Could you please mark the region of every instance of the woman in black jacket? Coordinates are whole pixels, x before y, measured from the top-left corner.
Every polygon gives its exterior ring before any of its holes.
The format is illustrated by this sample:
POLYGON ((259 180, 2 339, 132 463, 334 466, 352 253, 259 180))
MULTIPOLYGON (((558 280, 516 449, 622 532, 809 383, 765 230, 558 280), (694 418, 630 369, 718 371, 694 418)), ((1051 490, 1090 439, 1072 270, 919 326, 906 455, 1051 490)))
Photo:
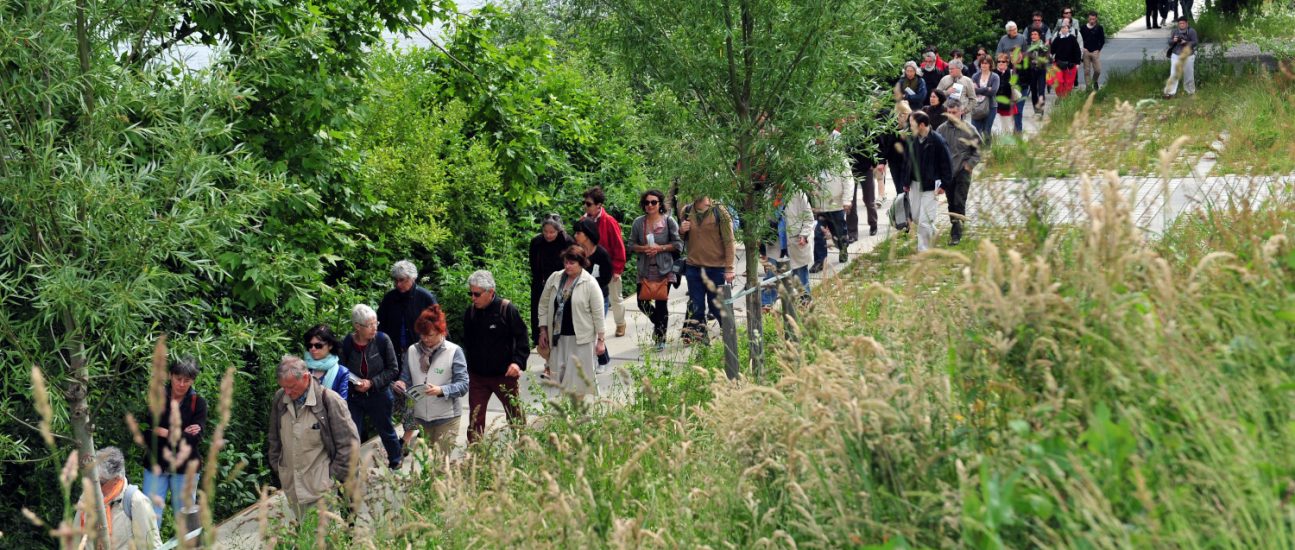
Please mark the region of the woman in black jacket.
POLYGON ((558 214, 552 212, 541 221, 541 233, 532 238, 529 249, 529 262, 531 277, 530 331, 532 347, 537 345, 539 336, 538 309, 539 297, 548 278, 551 274, 562 269, 561 253, 574 243, 566 233, 558 214))
POLYGON ((1082 60, 1082 54, 1077 37, 1068 26, 1063 26, 1052 42, 1051 47, 1058 73, 1055 89, 1058 98, 1063 98, 1073 89, 1077 75, 1078 67, 1082 60))

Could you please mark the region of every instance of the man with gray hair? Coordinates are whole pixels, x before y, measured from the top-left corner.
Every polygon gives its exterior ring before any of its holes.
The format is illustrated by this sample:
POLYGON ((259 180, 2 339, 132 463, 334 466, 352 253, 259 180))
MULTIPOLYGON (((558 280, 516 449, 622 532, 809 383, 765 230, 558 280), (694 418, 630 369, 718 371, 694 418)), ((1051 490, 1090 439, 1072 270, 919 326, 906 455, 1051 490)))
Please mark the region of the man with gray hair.
POLYGON ((975 104, 977 98, 973 81, 964 74, 964 67, 961 61, 955 59, 948 64, 949 73, 941 79, 935 89, 947 93, 949 100, 958 99, 965 105, 975 104))
POLYGON ((509 422, 515 426, 525 425, 525 414, 521 407, 518 382, 527 362, 530 350, 527 328, 518 308, 508 300, 498 297, 493 275, 487 270, 478 270, 469 276, 467 283, 472 302, 465 311, 463 321, 464 328, 462 345, 467 360, 469 375, 469 399, 470 419, 468 435, 470 443, 479 439, 484 431, 486 409, 492 395, 496 396, 504 407, 509 422))
MULTIPOLYGON (((398 363, 403 370, 408 348, 417 343, 419 339, 414 330, 414 325, 423 310, 438 303, 433 293, 417 284, 418 269, 410 260, 402 260, 395 263, 391 269, 390 274, 394 287, 385 294, 377 309, 377 317, 379 324, 392 340, 398 363)), ((394 398, 395 417, 401 418, 404 429, 402 440, 402 452, 407 452, 410 443, 417 433, 417 426, 408 410, 406 397, 402 392, 394 398)))
MULTIPOLYGON (((116 447, 108 446, 97 450, 95 457, 95 466, 103 498, 109 538, 104 547, 115 550, 134 549, 157 549, 162 545, 154 508, 148 497, 140 490, 125 479, 125 466, 123 453, 116 447)), ((93 498, 92 493, 83 493, 74 519, 76 528, 87 529, 86 513, 94 506, 86 501, 93 498)), ((83 540, 79 547, 98 547, 94 543, 83 540)), ((84 537, 91 537, 96 530, 90 527, 84 537)))
POLYGON ((967 198, 973 169, 980 160, 981 139, 979 133, 961 119, 965 103, 958 100, 949 100, 946 104, 947 123, 940 126, 936 131, 944 140, 948 147, 952 172, 952 184, 947 187, 948 208, 951 220, 951 230, 950 245, 956 245, 960 242, 967 198))
POLYGON ((276 375, 280 388, 273 398, 269 424, 267 459, 273 473, 277 476, 294 515, 298 518, 332 490, 334 481, 343 483, 349 474, 352 456, 359 451, 360 439, 345 402, 336 392, 322 386, 309 372, 304 361, 299 356, 285 355, 278 365, 276 375))

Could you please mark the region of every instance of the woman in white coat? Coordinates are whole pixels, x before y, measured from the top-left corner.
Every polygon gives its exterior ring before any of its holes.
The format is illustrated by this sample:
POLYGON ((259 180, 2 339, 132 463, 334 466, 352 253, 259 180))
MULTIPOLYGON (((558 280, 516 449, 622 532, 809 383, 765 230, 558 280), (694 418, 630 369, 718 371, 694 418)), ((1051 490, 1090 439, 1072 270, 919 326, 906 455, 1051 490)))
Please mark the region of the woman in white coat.
POLYGON ((595 371, 597 356, 605 351, 603 308, 603 296, 596 279, 585 269, 590 262, 579 246, 573 245, 562 253, 563 269, 552 274, 545 283, 539 304, 540 353, 548 352, 548 367, 545 374, 565 392, 577 396, 598 395, 595 371))
POLYGON ((812 242, 816 220, 805 191, 794 190, 783 197, 786 203, 783 213, 787 250, 786 250, 790 263, 790 268, 800 280, 808 297, 809 294, 809 266, 812 262, 814 249, 812 242))

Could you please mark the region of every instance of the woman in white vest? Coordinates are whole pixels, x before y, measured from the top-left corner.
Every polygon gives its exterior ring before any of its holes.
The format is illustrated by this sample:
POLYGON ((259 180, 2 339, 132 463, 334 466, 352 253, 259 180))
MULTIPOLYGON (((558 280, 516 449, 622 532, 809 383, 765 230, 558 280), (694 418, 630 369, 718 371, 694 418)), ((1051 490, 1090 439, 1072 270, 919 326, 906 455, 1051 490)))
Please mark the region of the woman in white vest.
POLYGON ((462 412, 460 400, 468 391, 469 379, 465 355, 461 347, 447 340, 447 327, 444 315, 439 305, 434 304, 421 312, 413 327, 420 340, 408 347, 404 370, 395 386, 412 400, 412 413, 414 421, 437 451, 439 460, 447 457, 454 446, 459 429, 462 412))

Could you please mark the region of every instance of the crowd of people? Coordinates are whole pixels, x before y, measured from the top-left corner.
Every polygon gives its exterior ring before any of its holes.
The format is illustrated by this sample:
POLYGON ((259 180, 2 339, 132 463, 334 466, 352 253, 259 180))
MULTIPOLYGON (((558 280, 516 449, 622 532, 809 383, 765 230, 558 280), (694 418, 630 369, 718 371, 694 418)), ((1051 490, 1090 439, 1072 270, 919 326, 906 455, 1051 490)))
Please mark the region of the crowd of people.
MULTIPOLYGON (((493 274, 480 269, 463 281, 472 301, 462 314, 462 342, 449 342, 446 315, 433 292, 418 285, 418 269, 411 261, 399 261, 389 270, 393 286, 374 309, 363 303, 351 308, 350 332, 340 337, 327 323, 311 327, 301 336, 302 354, 284 356, 275 370, 279 388, 270 405, 267 459, 294 515, 309 509, 349 476, 353 455, 371 432, 381 440, 388 468, 400 469, 419 433, 436 457, 448 457, 460 429, 465 395, 469 443, 481 439, 490 397, 498 398, 512 427, 526 424, 518 383, 533 348, 546 360, 542 377, 565 393, 580 397, 599 394, 595 376, 609 361, 607 316, 611 314, 614 338, 627 336, 622 278, 630 255, 635 255, 637 306, 651 320, 653 344, 660 350, 667 340, 669 289, 686 281, 689 299, 681 341, 708 343, 707 321, 716 317, 717 288, 734 282, 738 223, 731 209, 703 195, 678 208, 658 189, 642 192, 627 242, 620 223, 605 209, 605 191, 595 186, 583 194, 583 215, 568 231, 557 213, 544 217, 529 249, 531 301, 528 325, 517 304, 497 294, 493 274)), ((840 263, 848 260, 848 245, 858 238, 862 208, 870 235, 878 233, 878 210, 887 174, 915 232, 918 252, 933 247, 938 194, 948 195, 951 245, 960 242, 972 173, 998 116, 1013 121, 1013 131, 1020 132, 1026 100, 1040 116, 1048 88, 1063 97, 1075 86, 1080 65, 1085 86, 1098 90, 1106 33, 1093 11, 1079 24, 1068 7, 1051 28, 1037 11, 1023 34, 1012 21, 994 50, 978 47, 970 62, 956 49, 946 62, 933 47, 906 65, 894 88, 896 109, 881 115, 884 130, 873 140, 844 149, 839 146, 842 122, 815 142, 831 161, 812 179, 809 191, 774 184, 769 236, 759 249, 764 265, 788 268, 809 297, 809 274, 821 270, 835 245, 840 263)), ((165 503, 177 514, 192 514, 203 457, 199 451, 206 433, 208 404, 192 387, 200 372, 197 362, 187 357, 171 363, 161 415, 142 414, 146 451, 142 489, 126 482, 124 456, 115 446, 100 449, 96 462, 113 548, 157 547, 165 503)), ((1198 38, 1183 15, 1167 42, 1174 75, 1164 93, 1172 97, 1181 81, 1188 95, 1195 92, 1191 57, 1198 38)), ((762 303, 769 308, 779 296, 772 285, 762 291, 762 303)), ((1154 26, 1150 0, 1147 25, 1154 26)))

